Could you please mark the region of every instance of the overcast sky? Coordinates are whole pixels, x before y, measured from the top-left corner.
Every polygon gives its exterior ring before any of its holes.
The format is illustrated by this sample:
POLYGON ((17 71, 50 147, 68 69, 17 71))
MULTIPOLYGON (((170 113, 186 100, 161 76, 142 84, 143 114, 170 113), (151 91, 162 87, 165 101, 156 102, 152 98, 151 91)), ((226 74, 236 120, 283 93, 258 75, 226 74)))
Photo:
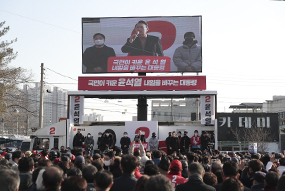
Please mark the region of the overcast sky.
MULTIPOLYGON (((81 17, 113 17, 142 16, 183 16, 202 15, 203 61, 203 73, 198 75, 207 75, 207 90, 216 90, 218 94, 218 112, 229 111, 230 105, 246 102, 261 102, 272 99, 272 95, 285 95, 284 71, 285 17, 285 2, 281 1, 255 0, 242 0, 238 1, 226 0, 196 0, 156 1, 152 0, 138 1, 122 0, 118 1, 112 0, 97 1, 87 0, 78 1, 68 0, 30 1, 13 0, 7 1, 2 0, 0 10, 1 21, 6 21, 6 26, 10 26, 10 32, 0 41, 18 38, 18 42, 13 45, 14 50, 18 52, 18 57, 10 64, 31 70, 34 75, 34 81, 40 81, 40 64, 44 62, 46 69, 46 82, 69 90, 77 90, 77 77, 82 76, 81 69, 81 17), (52 71, 62 74, 62 77, 52 71)), ((113 103, 124 105, 119 111, 129 108, 130 102, 109 101, 108 111, 115 107, 113 103)), ((134 113, 136 104, 134 100, 132 106, 134 113)), ((89 107, 95 109, 93 105, 89 107)), ((102 99, 102 107, 104 103, 102 99)))

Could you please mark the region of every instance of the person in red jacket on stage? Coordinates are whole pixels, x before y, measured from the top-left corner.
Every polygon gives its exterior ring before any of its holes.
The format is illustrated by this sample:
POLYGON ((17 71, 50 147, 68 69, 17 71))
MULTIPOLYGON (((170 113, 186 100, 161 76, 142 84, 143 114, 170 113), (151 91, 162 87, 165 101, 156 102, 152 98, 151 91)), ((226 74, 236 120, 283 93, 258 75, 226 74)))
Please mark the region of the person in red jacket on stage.
POLYGON ((182 163, 178 160, 176 159, 172 161, 170 167, 170 171, 168 175, 165 176, 170 179, 174 188, 176 188, 177 185, 182 184, 187 182, 187 179, 183 178, 181 173, 182 169, 182 163))
POLYGON ((191 139, 192 151, 199 150, 200 150, 201 144, 201 139, 199 135, 198 134, 198 130, 195 130, 194 132, 194 136, 191 137, 191 139))

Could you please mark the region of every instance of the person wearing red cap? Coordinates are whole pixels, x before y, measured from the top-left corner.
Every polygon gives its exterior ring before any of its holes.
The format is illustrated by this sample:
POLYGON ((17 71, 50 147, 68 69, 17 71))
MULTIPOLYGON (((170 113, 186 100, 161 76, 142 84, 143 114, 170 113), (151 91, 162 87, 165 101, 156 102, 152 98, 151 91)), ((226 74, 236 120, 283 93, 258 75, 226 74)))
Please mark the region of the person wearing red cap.
POLYGON ((165 176, 170 179, 174 188, 176 188, 177 185, 182 184, 187 182, 187 179, 183 178, 181 173, 182 169, 182 163, 178 160, 176 159, 172 161, 170 167, 170 171, 168 175, 165 176))
POLYGON ((5 156, 7 153, 8 152, 3 152, 1 156, 5 156))
POLYGON ((61 163, 61 159, 60 158, 56 158, 53 162, 54 165, 57 165, 60 161, 61 163))

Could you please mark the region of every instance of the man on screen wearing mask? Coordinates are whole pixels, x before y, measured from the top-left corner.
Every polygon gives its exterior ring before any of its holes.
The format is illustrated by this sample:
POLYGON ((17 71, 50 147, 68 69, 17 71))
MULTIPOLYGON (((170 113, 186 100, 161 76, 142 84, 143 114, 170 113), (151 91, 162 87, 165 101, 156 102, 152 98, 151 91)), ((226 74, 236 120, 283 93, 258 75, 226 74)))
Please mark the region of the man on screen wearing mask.
POLYGON ((195 34, 192 32, 186 32, 184 35, 184 39, 185 39, 182 46, 178 47, 175 51, 173 57, 173 61, 176 66, 177 66, 179 72, 180 71, 190 71, 197 72, 202 71, 201 46, 197 45, 197 40, 195 40, 195 34))
POLYGON ((126 132, 124 132, 124 136, 122 137, 120 141, 121 147, 123 154, 128 154, 128 150, 131 142, 130 138, 128 137, 128 133, 126 132))
POLYGON ((148 55, 149 56, 164 56, 161 41, 158 37, 150 35, 147 34, 148 30, 149 30, 148 25, 148 23, 142 20, 140 20, 135 26, 135 28, 136 34, 131 35, 130 38, 128 38, 126 43, 121 49, 123 53, 129 53, 131 57, 132 56, 148 55))
POLYGON ((111 57, 116 57, 114 49, 105 45, 105 35, 104 35, 100 33, 95 33, 97 34, 94 34, 93 38, 95 45, 86 49, 83 54, 83 64, 86 68, 86 73, 92 73, 107 72, 107 66, 108 58, 111 57))

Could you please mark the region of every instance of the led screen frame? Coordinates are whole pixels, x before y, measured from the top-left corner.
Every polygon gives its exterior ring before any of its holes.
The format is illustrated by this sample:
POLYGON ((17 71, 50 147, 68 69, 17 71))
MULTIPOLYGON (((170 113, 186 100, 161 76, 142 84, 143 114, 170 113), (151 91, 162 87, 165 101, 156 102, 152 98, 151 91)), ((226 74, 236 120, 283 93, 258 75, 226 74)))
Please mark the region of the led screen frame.
MULTIPOLYGON (((133 73, 144 72, 167 73, 193 72, 196 73, 202 72, 202 16, 163 16, 159 17, 113 17, 91 18, 82 18, 82 73, 85 74, 108 73, 133 73), (130 53, 123 53, 122 48, 133 33, 135 35, 135 25, 141 20, 145 21, 148 25, 149 30, 147 34, 150 36, 158 37, 161 42, 161 46, 163 50, 164 57, 157 56, 157 54, 154 56, 135 55, 134 59, 129 59, 130 53), (93 37, 97 32, 105 35, 105 44, 109 49, 103 51, 109 59, 109 64, 108 66, 106 59, 101 63, 103 69, 101 70, 93 69, 94 57, 94 49, 90 48, 95 46, 93 37), (157 61, 161 63, 165 58, 169 58, 164 68, 160 66, 155 68, 152 65, 151 70, 147 70, 150 66, 146 65, 139 68, 134 69, 135 62, 139 60, 145 64, 148 59, 150 63, 157 61), (187 53, 187 48, 182 48, 184 40, 185 42, 184 35, 187 32, 193 32, 197 41, 197 44, 194 42, 188 51, 192 54, 187 53), (119 62, 124 62, 124 60, 129 60, 129 64, 126 61, 125 65, 130 64, 129 70, 125 70, 115 69, 115 64, 119 65, 119 62), (196 65, 192 67, 192 71, 187 71, 185 68, 185 63, 191 64, 195 63, 196 65), (113 57, 112 48, 114 52, 116 57, 113 57), (88 55, 86 49, 89 48, 88 55), (144 71, 143 67, 148 68, 144 71), (91 63, 91 68, 84 65, 90 66, 91 63), (110 63, 114 63, 111 67, 110 63), (111 62, 109 57, 112 57, 111 62), (176 55, 174 60, 174 54, 176 55), (86 62, 88 59, 90 62, 86 62)), ((152 46, 153 42, 149 42, 150 46, 152 46)))

